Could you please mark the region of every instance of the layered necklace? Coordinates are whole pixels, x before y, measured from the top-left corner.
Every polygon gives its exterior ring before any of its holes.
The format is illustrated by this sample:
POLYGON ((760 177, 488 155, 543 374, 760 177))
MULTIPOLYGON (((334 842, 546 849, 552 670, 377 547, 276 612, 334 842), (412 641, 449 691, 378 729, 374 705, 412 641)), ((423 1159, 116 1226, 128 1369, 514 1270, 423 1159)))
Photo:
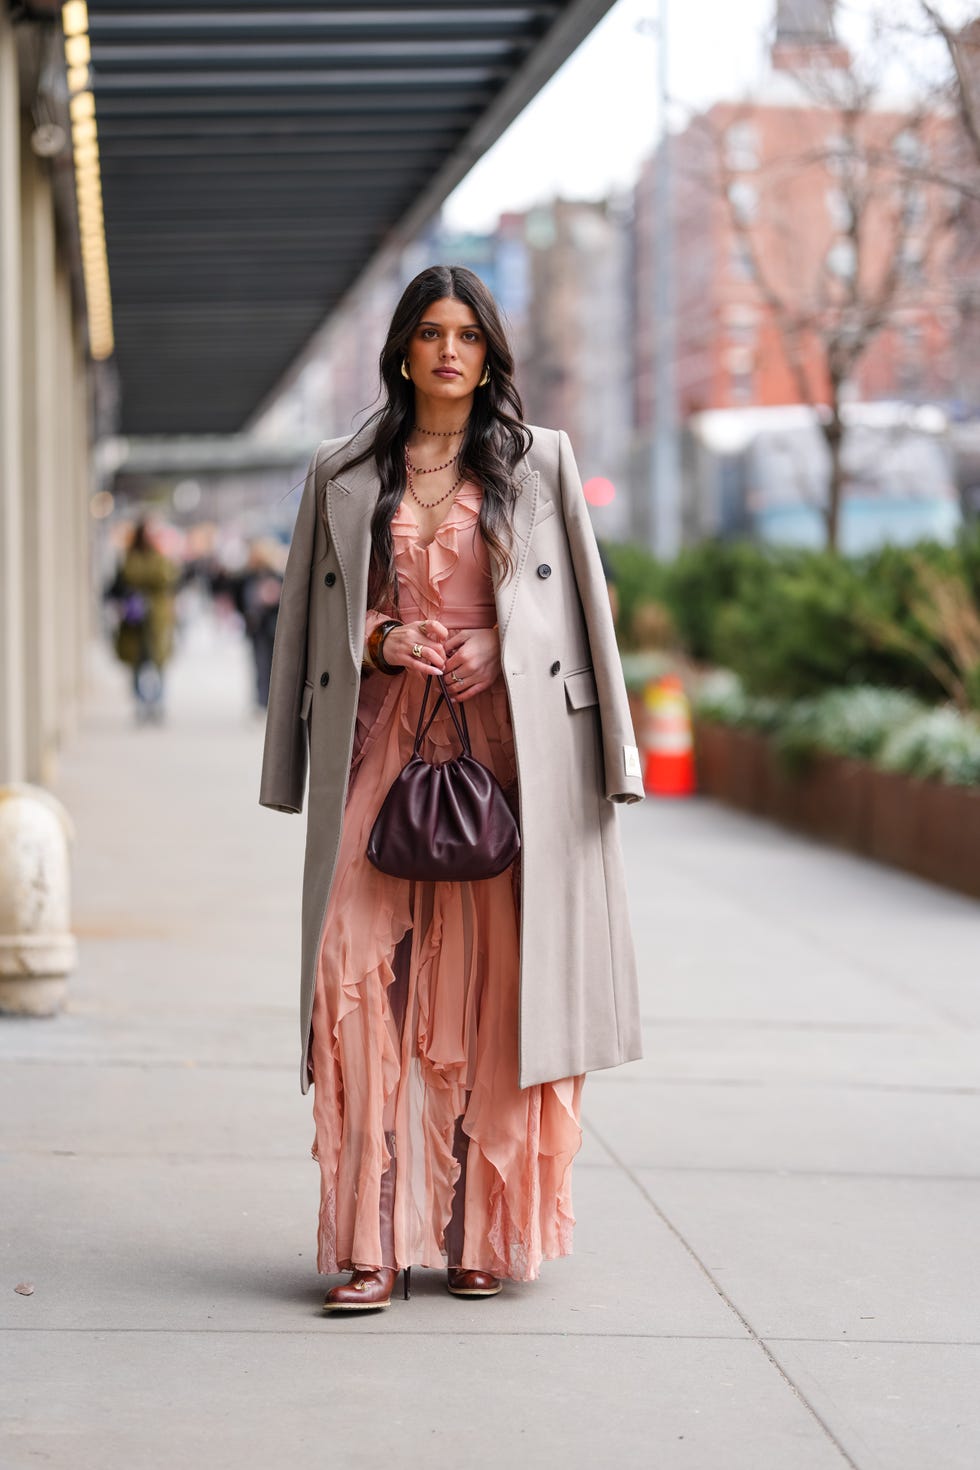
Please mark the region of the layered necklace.
MULTIPOLYGON (((458 464, 462 450, 462 446, 449 461, 430 467, 421 467, 413 465, 409 457, 408 449, 406 444, 405 458, 408 492, 420 507, 428 509, 436 507, 455 494, 465 478, 465 472, 460 474, 447 492, 433 501, 424 501, 418 495, 415 488, 414 479, 415 475, 433 474, 458 464)), ((447 434, 440 431, 427 430, 415 426, 415 431, 433 437, 458 438, 464 434, 467 426, 465 423, 460 429, 447 434)))

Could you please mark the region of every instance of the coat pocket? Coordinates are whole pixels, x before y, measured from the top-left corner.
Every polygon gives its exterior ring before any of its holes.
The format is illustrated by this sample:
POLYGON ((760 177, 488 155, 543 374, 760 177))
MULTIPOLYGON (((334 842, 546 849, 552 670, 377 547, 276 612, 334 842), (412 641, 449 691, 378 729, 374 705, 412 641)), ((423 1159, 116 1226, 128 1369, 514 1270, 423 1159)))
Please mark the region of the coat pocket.
POLYGON ((314 685, 309 681, 305 681, 300 708, 300 718, 304 721, 308 719, 313 697, 314 689, 314 685))
POLYGON ((598 692, 593 668, 588 668, 567 674, 564 684, 567 705, 570 710, 578 710, 598 704, 598 692))

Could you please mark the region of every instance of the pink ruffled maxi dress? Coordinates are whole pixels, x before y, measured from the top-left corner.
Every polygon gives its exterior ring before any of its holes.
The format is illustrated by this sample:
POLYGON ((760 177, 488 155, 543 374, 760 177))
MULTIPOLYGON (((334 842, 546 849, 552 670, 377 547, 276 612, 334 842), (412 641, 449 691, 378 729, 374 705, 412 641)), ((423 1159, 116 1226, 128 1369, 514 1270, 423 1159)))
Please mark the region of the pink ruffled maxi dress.
MULTIPOLYGON (((519 969, 518 864, 495 878, 478 882, 414 883, 381 874, 365 857, 368 835, 390 784, 411 754, 423 684, 417 677, 374 674, 362 680, 348 796, 339 856, 319 951, 310 1053, 314 1084, 315 1157, 321 1174, 317 1269, 324 1273, 361 1268, 454 1265, 521 1281, 536 1278, 542 1260, 570 1253, 572 1244, 571 1163, 580 1145, 581 1076, 520 1089, 517 1044, 519 969)), ((435 617, 452 630, 495 625, 496 617, 488 552, 478 527, 481 490, 465 483, 431 543, 423 544, 406 495, 392 521, 402 620, 435 617)), ((491 688, 465 703, 473 752, 508 789, 517 779, 506 689, 500 676, 491 688)), ((459 753, 453 726, 444 708, 433 725, 423 754, 439 761, 459 753)))

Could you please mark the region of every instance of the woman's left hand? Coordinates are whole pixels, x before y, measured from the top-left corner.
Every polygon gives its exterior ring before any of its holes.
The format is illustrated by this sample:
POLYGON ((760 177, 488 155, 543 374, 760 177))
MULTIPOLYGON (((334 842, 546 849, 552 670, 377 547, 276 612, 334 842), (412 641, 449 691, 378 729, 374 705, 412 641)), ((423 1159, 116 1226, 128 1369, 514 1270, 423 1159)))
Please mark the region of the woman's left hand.
POLYGON ((501 666, 499 633, 495 627, 456 631, 444 643, 447 658, 445 672, 447 687, 454 699, 462 703, 489 688, 499 675, 501 666))

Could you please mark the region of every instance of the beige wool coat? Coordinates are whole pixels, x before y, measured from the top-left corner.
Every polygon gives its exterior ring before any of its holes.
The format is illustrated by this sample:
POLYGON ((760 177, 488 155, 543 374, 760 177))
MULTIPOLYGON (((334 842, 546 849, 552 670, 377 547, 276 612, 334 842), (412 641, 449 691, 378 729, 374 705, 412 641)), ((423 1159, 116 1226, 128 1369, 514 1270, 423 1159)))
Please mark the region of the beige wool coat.
MULTIPOLYGON (((532 427, 534 445, 516 470, 519 493, 513 518, 515 569, 495 585, 503 673, 510 705, 520 794, 522 869, 519 1071, 521 1087, 616 1065, 641 1056, 636 974, 614 802, 640 800, 643 787, 604 577, 570 443, 563 432, 532 427)), ((302 911, 301 1088, 308 1090, 310 1028, 319 944, 339 848, 354 734, 366 613, 371 518, 380 485, 373 459, 348 471, 341 467, 365 442, 359 435, 321 443, 309 467, 286 567, 274 652, 260 795, 260 804, 279 811, 301 813, 309 769, 309 799, 302 911)))

